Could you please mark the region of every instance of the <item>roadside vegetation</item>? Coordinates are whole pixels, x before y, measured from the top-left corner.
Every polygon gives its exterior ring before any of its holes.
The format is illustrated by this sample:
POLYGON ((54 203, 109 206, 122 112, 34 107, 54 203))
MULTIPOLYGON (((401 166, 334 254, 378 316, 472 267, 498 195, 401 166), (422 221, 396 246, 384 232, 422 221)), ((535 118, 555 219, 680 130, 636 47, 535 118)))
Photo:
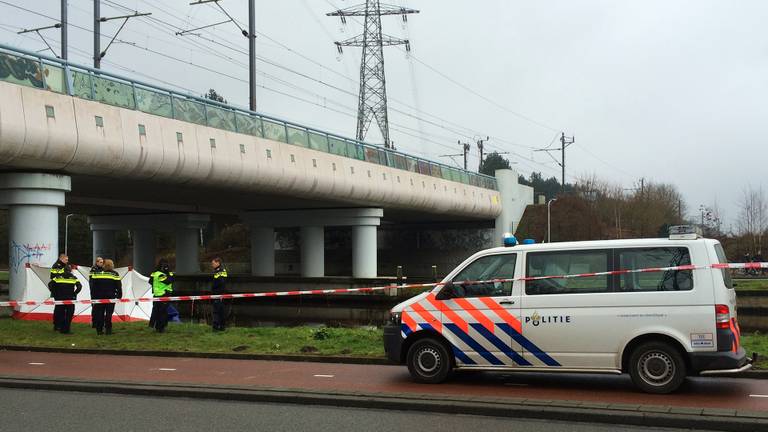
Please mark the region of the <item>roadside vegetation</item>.
MULTIPOLYGON (((114 324, 115 335, 98 337, 88 324, 73 324, 73 335, 61 335, 53 332, 50 323, 37 321, 20 321, 7 318, 0 320, 0 346, 21 346, 55 348, 210 353, 304 355, 384 358, 382 330, 374 327, 356 328, 340 328, 300 326, 296 327, 233 327, 222 333, 213 333, 209 326, 200 324, 170 324, 167 333, 157 334, 142 322, 114 324)), ((763 354, 756 368, 768 370, 768 335, 757 332, 742 335, 742 343, 747 353, 757 352, 763 354)))
POLYGON ((114 323, 114 334, 110 336, 98 336, 89 325, 73 323, 71 335, 63 335, 53 332, 49 322, 0 319, 0 346, 25 346, 59 348, 156 351, 247 354, 316 355, 380 357, 384 355, 381 330, 374 328, 287 327, 235 327, 221 333, 212 333, 210 326, 201 324, 171 323, 166 333, 158 335, 143 322, 114 323))
POLYGON ((734 279, 735 287, 737 291, 759 291, 764 290, 768 291, 768 279, 734 279))

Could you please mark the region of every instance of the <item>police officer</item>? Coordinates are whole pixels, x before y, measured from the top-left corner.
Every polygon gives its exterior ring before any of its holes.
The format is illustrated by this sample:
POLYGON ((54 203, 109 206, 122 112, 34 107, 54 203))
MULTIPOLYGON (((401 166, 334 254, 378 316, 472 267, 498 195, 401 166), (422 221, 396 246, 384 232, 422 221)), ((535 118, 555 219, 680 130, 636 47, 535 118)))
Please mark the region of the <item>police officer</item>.
MULTIPOLYGON (((67 255, 61 254, 51 270, 51 279, 48 285, 51 294, 55 300, 75 300, 82 288, 82 284, 78 280, 72 272, 69 264, 67 255)), ((67 334, 71 333, 70 328, 72 320, 74 316, 75 304, 69 305, 58 305, 54 306, 54 329, 63 334, 67 334)))
MULTIPOLYGON (((53 280, 64 273, 64 269, 67 265, 68 261, 68 256, 64 254, 60 254, 57 260, 51 268, 50 273, 50 280, 48 286, 52 296, 53 296, 53 292, 52 287, 53 280)), ((53 315, 53 331, 60 331, 59 324, 61 315, 63 310, 62 305, 55 305, 53 315)))
MULTIPOLYGON (((221 258, 216 257, 212 259, 211 264, 213 268, 212 294, 217 295, 226 293, 226 280, 228 276, 227 271, 222 264, 221 258)), ((215 299, 212 303, 212 325, 213 331, 225 331, 225 321, 226 317, 225 310, 225 305, 222 299, 215 299)))
MULTIPOLYGON (((91 292, 93 292, 93 280, 94 275, 99 275, 103 273, 104 258, 100 257, 97 257, 90 271, 89 278, 89 285, 91 289, 91 292)), ((96 328, 96 324, 95 315, 96 309, 94 304, 92 307, 91 319, 92 317, 92 328, 96 328)), ((95 297, 91 296, 92 300, 95 297)))
MULTIPOLYGON (((114 264, 111 259, 103 260, 103 268, 98 273, 91 273, 90 278, 91 299, 117 299, 122 297, 122 286, 120 276, 114 269, 114 264)), ((92 315, 94 326, 98 335, 104 334, 105 329, 107 335, 112 335, 112 317, 115 307, 115 303, 95 303, 92 307, 92 315)))
MULTIPOLYGON (((155 270, 149 278, 149 282, 152 287, 154 298, 163 297, 171 293, 173 289, 174 274, 170 271, 170 267, 166 259, 160 259, 155 270)), ((153 302, 152 316, 154 319, 154 327, 157 332, 162 333, 164 332, 168 322, 168 302, 153 302)))

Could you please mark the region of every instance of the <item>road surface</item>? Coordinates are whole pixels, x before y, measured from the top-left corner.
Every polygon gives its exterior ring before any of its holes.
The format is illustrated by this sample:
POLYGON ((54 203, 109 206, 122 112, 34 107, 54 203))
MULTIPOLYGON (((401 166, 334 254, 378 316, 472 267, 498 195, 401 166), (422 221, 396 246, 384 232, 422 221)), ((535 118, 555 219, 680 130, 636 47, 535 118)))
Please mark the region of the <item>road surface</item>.
MULTIPOLYGON (((174 398, 160 398, 140 396, 104 395, 70 392, 51 392, 36 390, 14 390, 0 389, 0 399, 3 403, 4 414, 0 430, 25 432, 30 430, 123 432, 128 431, 326 431, 379 431, 386 432, 399 431, 440 432, 482 430, 522 430, 528 432, 607 432, 616 430, 616 426, 585 423, 572 424, 561 422, 459 415, 375 410, 350 408, 251 403, 174 398)), ((633 432, 650 431, 677 431, 677 429, 655 429, 622 426, 620 430, 633 432)))
POLYGON ((642 393, 635 389, 627 376, 472 372, 458 373, 448 382, 438 385, 417 384, 411 380, 406 368, 402 366, 362 365, 326 363, 129 356, 6 351, 0 351, 0 377, 50 377, 91 381, 145 382, 196 384, 296 389, 319 391, 355 392, 409 395, 428 394, 459 397, 522 398, 548 400, 567 400, 680 407, 690 407, 695 409, 714 408, 768 412, 768 381, 756 379, 716 378, 695 377, 688 380, 677 393, 666 395, 654 395, 642 393))

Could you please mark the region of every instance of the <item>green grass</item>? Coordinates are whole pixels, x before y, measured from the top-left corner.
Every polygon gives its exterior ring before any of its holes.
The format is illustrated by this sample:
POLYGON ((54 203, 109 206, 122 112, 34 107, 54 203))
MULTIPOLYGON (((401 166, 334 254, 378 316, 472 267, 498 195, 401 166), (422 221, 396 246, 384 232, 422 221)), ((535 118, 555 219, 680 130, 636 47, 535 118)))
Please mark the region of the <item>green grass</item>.
POLYGON ((768 335, 761 334, 760 332, 755 332, 751 334, 742 334, 741 341, 742 345, 750 357, 753 352, 757 352, 761 355, 758 357, 758 362, 755 366, 756 369, 768 369, 768 335))
POLYGON ((8 271, 0 271, 0 283, 7 283, 9 278, 9 276, 8 271))
POLYGON ((736 291, 751 291, 768 290, 768 279, 734 279, 734 284, 736 284, 736 291))
MULTIPOLYGON (((49 322, 15 320, 3 317, 0 321, 0 345, 32 346, 37 347, 156 351, 210 353, 309 355, 384 357, 381 329, 367 328, 285 327, 229 328, 225 333, 213 333, 208 325, 196 324, 170 324, 166 333, 158 334, 148 328, 146 323, 114 323, 115 334, 111 336, 98 336, 87 324, 73 324, 73 335, 62 335, 53 332, 49 322)), ((762 355, 756 369, 768 369, 768 335, 757 332, 742 335, 741 341, 749 356, 756 351, 762 355)))
POLYGON ((146 323, 115 323, 113 336, 97 336, 95 331, 86 324, 72 324, 72 335, 55 334, 49 322, 15 320, 6 318, 0 320, 0 345, 12 345, 61 348, 167 351, 211 353, 270 354, 351 356, 384 357, 382 331, 378 329, 356 328, 279 327, 231 328, 222 333, 212 333, 210 326, 198 324, 170 324, 165 334, 158 334, 148 328, 146 323))

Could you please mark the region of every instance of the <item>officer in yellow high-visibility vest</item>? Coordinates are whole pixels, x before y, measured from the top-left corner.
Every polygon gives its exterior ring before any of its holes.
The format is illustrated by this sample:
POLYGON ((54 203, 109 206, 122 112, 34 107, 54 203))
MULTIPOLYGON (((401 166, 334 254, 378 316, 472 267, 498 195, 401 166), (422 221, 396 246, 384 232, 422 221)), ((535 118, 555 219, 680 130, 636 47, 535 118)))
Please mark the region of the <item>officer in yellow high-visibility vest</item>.
MULTIPOLYGON (((226 293, 226 282, 228 275, 226 268, 223 266, 221 258, 216 257, 212 259, 211 264, 213 268, 213 279, 211 288, 212 294, 218 295, 226 293)), ((224 331, 226 327, 226 313, 224 301, 220 299, 212 300, 212 325, 213 331, 224 331)))
MULTIPOLYGON (((149 281, 153 291, 154 298, 168 296, 173 290, 174 273, 170 271, 170 267, 168 263, 164 258, 159 261, 155 271, 150 276, 149 281)), ((156 331, 160 333, 164 332, 168 322, 168 302, 157 302, 153 302, 152 316, 154 319, 154 327, 156 331)))

